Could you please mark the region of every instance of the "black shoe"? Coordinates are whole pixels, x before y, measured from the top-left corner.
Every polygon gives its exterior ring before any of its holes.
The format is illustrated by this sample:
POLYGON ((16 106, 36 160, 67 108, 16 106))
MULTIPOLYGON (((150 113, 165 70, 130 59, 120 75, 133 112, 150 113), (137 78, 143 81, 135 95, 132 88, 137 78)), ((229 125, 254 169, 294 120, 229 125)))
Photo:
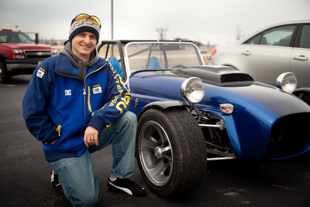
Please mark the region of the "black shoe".
POLYGON ((142 187, 141 187, 134 182, 129 180, 130 179, 122 179, 118 178, 114 181, 112 182, 108 177, 108 189, 112 191, 113 190, 122 191, 130 195, 137 196, 145 196, 146 194, 146 190, 142 187))
POLYGON ((51 182, 57 189, 57 187, 61 187, 61 185, 58 179, 58 176, 54 170, 52 170, 51 175, 51 182))

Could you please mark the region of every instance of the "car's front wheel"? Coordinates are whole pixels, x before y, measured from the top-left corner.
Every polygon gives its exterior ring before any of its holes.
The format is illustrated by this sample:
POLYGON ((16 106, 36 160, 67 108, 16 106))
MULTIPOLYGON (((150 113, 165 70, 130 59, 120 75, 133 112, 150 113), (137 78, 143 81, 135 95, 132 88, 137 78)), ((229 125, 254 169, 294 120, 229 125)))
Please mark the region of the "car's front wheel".
POLYGON ((206 173, 207 157, 206 149, 203 134, 198 124, 191 114, 185 108, 175 108, 162 111, 151 109, 143 113, 139 120, 138 127, 136 145, 138 166, 144 179, 152 191, 158 195, 164 197, 173 197, 181 195, 194 189, 201 181, 206 173))
POLYGON ((0 83, 2 84, 6 83, 8 79, 7 72, 5 67, 4 62, 1 62, 0 60, 0 83))

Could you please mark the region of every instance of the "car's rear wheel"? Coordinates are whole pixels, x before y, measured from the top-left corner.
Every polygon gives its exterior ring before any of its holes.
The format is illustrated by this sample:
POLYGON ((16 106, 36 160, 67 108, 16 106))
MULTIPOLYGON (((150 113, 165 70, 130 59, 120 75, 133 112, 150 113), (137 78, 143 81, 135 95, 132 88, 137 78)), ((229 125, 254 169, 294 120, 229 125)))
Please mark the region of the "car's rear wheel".
POLYGON ((162 111, 151 109, 143 113, 139 120, 138 127, 136 145, 138 166, 144 179, 152 191, 158 195, 164 197, 173 197, 181 195, 194 189, 201 181, 206 173, 207 157, 206 149, 203 134, 197 122, 187 110, 183 108, 175 108, 162 111))

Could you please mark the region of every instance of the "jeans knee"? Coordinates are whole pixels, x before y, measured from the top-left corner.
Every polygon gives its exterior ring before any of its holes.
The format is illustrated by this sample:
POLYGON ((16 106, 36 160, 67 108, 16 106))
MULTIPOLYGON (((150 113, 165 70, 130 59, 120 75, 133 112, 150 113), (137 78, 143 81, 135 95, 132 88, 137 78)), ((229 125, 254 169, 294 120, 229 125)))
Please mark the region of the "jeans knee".
POLYGON ((128 120, 131 125, 137 125, 137 118, 135 114, 133 112, 127 111, 124 115, 128 120))

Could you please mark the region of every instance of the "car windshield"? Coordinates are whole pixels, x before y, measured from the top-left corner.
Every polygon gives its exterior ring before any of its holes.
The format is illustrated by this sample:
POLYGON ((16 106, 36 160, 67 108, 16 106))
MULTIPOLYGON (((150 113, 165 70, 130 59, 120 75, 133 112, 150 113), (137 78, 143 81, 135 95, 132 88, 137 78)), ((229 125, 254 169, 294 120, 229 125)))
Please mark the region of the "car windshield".
POLYGON ((163 70, 175 68, 181 68, 196 65, 204 65, 200 53, 198 49, 194 44, 186 42, 170 42, 142 43, 134 42, 126 45, 125 50, 125 57, 129 68, 131 73, 136 72, 140 70, 163 70))
POLYGON ((12 32, 0 31, 0 41, 4 43, 25 43, 32 44, 34 43, 31 39, 30 37, 23 33, 19 32, 12 32))

